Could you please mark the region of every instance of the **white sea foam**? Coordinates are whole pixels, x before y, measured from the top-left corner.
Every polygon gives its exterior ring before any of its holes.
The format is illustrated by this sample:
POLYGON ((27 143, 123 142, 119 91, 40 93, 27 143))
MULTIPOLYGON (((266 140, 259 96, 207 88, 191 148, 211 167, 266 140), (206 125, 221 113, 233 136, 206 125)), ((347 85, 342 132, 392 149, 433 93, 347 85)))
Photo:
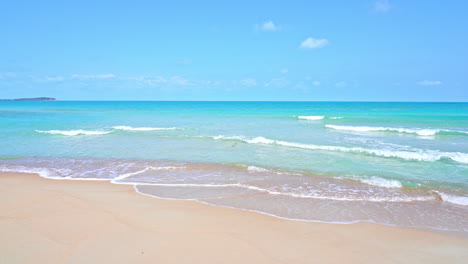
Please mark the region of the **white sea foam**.
POLYGON ((313 199, 324 200, 347 201, 381 202, 401 202, 422 201, 426 201, 435 200, 436 197, 432 195, 420 196, 379 196, 381 197, 373 196, 354 197, 350 196, 342 196, 324 195, 316 193, 309 193, 287 192, 277 191, 269 189, 256 186, 239 183, 227 184, 184 184, 162 183, 148 183, 130 182, 125 183, 128 184, 134 184, 140 186, 148 185, 149 186, 176 187, 202 187, 211 188, 234 187, 239 187, 273 195, 279 195, 292 197, 297 198, 313 199))
POLYGON ((87 135, 103 135, 108 134, 113 132, 111 131, 102 131, 82 130, 49 130, 45 131, 41 130, 35 130, 36 132, 41 133, 56 135, 72 136, 87 135))
POLYGON ((257 172, 269 172, 269 170, 261 167, 253 166, 248 166, 247 169, 248 171, 257 172))
MULTIPOLYGON (((134 172, 123 174, 113 179, 112 178, 112 183, 117 183, 118 180, 119 181, 120 181, 126 178, 140 174, 146 172, 150 170, 177 170, 186 169, 186 167, 165 166, 159 167, 149 166, 141 170, 134 172)), ((118 182, 119 184, 120 183, 122 182, 118 182)))
POLYGON ((229 136, 220 135, 212 137, 213 139, 218 140, 235 140, 244 141, 245 139, 245 137, 241 136, 229 136))
POLYGON ((299 116, 296 118, 300 119, 309 120, 321 120, 325 118, 325 116, 299 116))
POLYGON ((440 196, 443 201, 454 204, 459 205, 468 206, 468 196, 460 196, 447 194, 442 192, 436 191, 440 196))
POLYGON ((262 137, 256 137, 252 139, 245 139, 245 142, 252 144, 274 144, 278 142, 275 140, 269 139, 262 137))
POLYGON ((468 154, 464 153, 456 152, 452 152, 454 153, 446 153, 446 156, 451 159, 460 163, 468 163, 468 154))
POLYGON ((75 178, 67 176, 57 176, 52 172, 48 169, 44 168, 29 168, 22 166, 15 166, 11 167, 1 166, 0 168, 0 172, 22 173, 27 173, 36 174, 44 178, 50 179, 61 180, 79 180, 100 181, 108 181, 111 179, 103 178, 96 178, 92 177, 80 178, 75 178))
POLYGON ((402 186, 401 182, 400 182, 397 180, 391 180, 378 177, 375 176, 370 178, 364 179, 359 179, 360 182, 371 185, 380 187, 391 188, 401 188, 402 186))
POLYGON ((301 176, 303 175, 299 173, 289 172, 285 172, 281 171, 273 170, 268 169, 256 166, 248 166, 247 169, 248 171, 253 173, 256 172, 264 172, 272 174, 281 175, 301 176))
POLYGON ((390 158, 399 158, 407 160, 414 160, 431 162, 443 159, 450 159, 460 163, 468 163, 468 154, 459 152, 442 152, 434 150, 427 150, 415 149, 411 151, 405 150, 379 149, 371 149, 359 147, 350 147, 332 146, 308 144, 290 142, 270 139, 263 137, 248 138, 241 136, 224 136, 220 135, 212 138, 216 140, 237 140, 251 144, 256 144, 273 145, 304 149, 344 152, 353 153, 361 153, 390 158))
POLYGON ((134 131, 150 131, 169 130, 176 130, 180 128, 172 127, 140 127, 122 126, 115 126, 112 128, 117 130, 134 131))
POLYGON ((433 136, 442 132, 453 133, 461 133, 463 134, 468 132, 443 129, 416 129, 404 128, 384 127, 380 127, 358 126, 352 126, 330 125, 324 125, 328 128, 339 130, 359 132, 391 132, 411 134, 415 134, 421 136, 433 136))
MULTIPOLYGON (((300 198, 304 198, 324 200, 349 201, 382 202, 399 202, 426 201, 435 200, 436 197, 432 195, 420 196, 365 196, 361 197, 345 196, 324 195, 317 193, 286 192, 273 190, 266 188, 240 183, 213 184, 209 183, 202 184, 196 183, 147 183, 128 181, 124 179, 141 173, 153 168, 152 167, 148 167, 142 170, 122 175, 113 179, 103 178, 84 178, 65 176, 67 177, 59 177, 52 174, 49 170, 42 168, 29 168, 21 166, 8 167, 0 166, 0 172, 36 173, 45 178, 63 180, 79 180, 102 181, 110 181, 116 184, 122 184, 140 186, 144 185, 153 186, 178 187, 205 187, 209 188, 232 187, 238 187, 257 191, 274 195, 279 195, 300 198)), ((449 195, 438 192, 444 201, 461 205, 468 205, 467 197, 449 195)), ((180 169, 184 167, 153 167, 156 169, 180 169)))
POLYGON ((22 166, 0 166, 0 172, 22 173, 28 173, 37 174, 45 178, 49 178, 50 176, 49 170, 42 168, 29 168, 22 166))
POLYGON ((133 176, 147 171, 150 169, 148 168, 147 168, 134 172, 123 174, 111 180, 113 181, 110 182, 115 183, 117 181, 133 176))
MULTIPOLYGON (((147 171, 174 170, 190 168, 190 163, 159 162, 155 163, 147 161, 138 162, 125 160, 114 162, 107 166, 108 160, 96 160, 99 169, 104 166, 109 172, 95 174, 96 168, 94 165, 95 160, 79 159, 73 161, 71 167, 62 165, 54 159, 49 162, 43 160, 39 160, 30 167, 24 166, 37 158, 22 161, 8 160, 0 162, 0 171, 11 172, 22 172, 37 173, 46 178, 66 180, 88 180, 92 181, 97 180, 107 181, 112 180, 112 183, 133 185, 138 192, 147 195, 158 197, 158 191, 154 194, 149 193, 144 190, 138 190, 138 186, 150 185, 172 187, 188 187, 187 193, 192 194, 201 191, 204 193, 205 189, 195 189, 194 193, 190 187, 220 188, 215 190, 211 189, 209 192, 219 193, 230 201, 231 197, 220 187, 228 188, 228 190, 235 186, 234 191, 241 190, 244 194, 246 189, 251 190, 253 194, 258 194, 251 197, 262 199, 266 194, 268 201, 274 202, 278 199, 286 201, 285 207, 297 201, 301 204, 307 204, 308 199, 314 199, 334 202, 338 207, 342 201, 345 208, 349 202, 362 202, 364 207, 367 204, 374 203, 373 207, 368 208, 390 208, 388 212, 392 212, 393 208, 391 204, 395 204, 395 208, 399 207, 399 203, 411 202, 415 201, 419 203, 407 204, 403 207, 413 208, 415 205, 415 212, 420 213, 417 205, 426 206, 424 201, 428 201, 430 206, 434 204, 439 204, 450 210, 456 206, 453 217, 450 215, 447 219, 463 220, 460 216, 460 212, 465 212, 466 207, 461 206, 468 206, 468 196, 456 195, 438 192, 438 196, 435 192, 408 192, 404 189, 399 190, 393 189, 382 191, 374 191, 379 189, 371 186, 365 187, 363 192, 359 191, 362 186, 354 191, 356 189, 341 189, 339 183, 336 189, 341 191, 335 192, 328 189, 322 190, 320 186, 313 186, 313 188, 301 188, 293 184, 290 186, 283 184, 277 185, 275 181, 273 186, 262 181, 261 182, 256 179, 252 182, 238 181, 227 181, 220 182, 216 180, 200 181, 185 181, 178 183, 174 183, 169 177, 166 183, 153 183, 146 184, 140 181, 147 179, 148 174, 147 171), (119 176, 116 178, 88 178, 83 176, 94 176, 101 177, 119 176), (124 169, 118 170, 120 173, 113 172, 113 168, 118 168, 121 164, 124 169), (134 175, 138 176, 141 174, 146 177, 127 177, 134 175), (114 182, 118 178, 122 180, 118 182, 114 182), (438 202, 439 198, 445 202, 438 202), (48 164, 53 165, 49 169, 48 164), (365 191, 368 187, 370 191, 365 191), (132 181, 134 178, 139 180, 132 181), (292 197, 299 199, 290 199, 292 197)), ((173 197, 177 197, 181 192, 176 188, 174 193, 172 189, 164 190, 161 196, 173 197)), ((439 218, 448 214, 441 214, 430 211, 429 220, 433 218, 445 224, 445 218, 439 218)), ((259 207, 257 212, 274 215, 275 211, 271 211, 268 207, 259 207)), ((193 200, 209 203, 211 200, 196 196, 193 200)), ((254 172, 265 168, 251 166, 246 169, 254 172)), ((295 217, 298 218, 304 216, 306 221, 315 221, 307 215, 300 215, 295 217)), ((245 203, 239 203, 238 209, 250 208, 245 203)), ((440 229, 446 226, 437 224, 429 227, 440 229)), ((216 204, 219 200, 213 199, 211 205, 225 206, 221 204, 216 204)), ((389 224, 387 219, 379 219, 379 223, 384 223, 389 224)), ((264 142, 269 142, 268 139, 257 139, 257 141, 264 142)), ((382 179, 376 177, 375 182, 381 182, 382 179)), ((393 225, 392 218, 388 221, 393 225)), ((396 188, 398 187, 384 186, 390 188, 396 188)), ((275 173, 274 170, 265 169, 275 173)), ((333 222, 332 219, 325 222, 333 222)), ((371 218, 368 221, 372 222, 371 218)), ((411 223, 405 225, 411 225, 411 223)))
POLYGON ((180 170, 187 169, 187 167, 183 166, 178 167, 174 166, 167 166, 157 167, 152 166, 148 167, 149 169, 156 170, 180 170))

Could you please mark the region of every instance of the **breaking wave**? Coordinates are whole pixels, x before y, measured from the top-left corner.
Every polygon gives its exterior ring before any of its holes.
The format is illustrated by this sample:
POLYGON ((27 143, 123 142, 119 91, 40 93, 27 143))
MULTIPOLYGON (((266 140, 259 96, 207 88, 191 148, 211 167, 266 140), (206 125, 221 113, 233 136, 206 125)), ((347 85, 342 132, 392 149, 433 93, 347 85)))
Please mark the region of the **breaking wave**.
POLYGON ((80 129, 76 130, 35 130, 36 132, 54 135, 72 136, 95 135, 104 135, 109 134, 115 131, 115 130, 132 131, 150 131, 173 130, 177 130, 181 128, 173 127, 142 127, 120 126, 115 126, 111 128, 115 129, 113 130, 108 131, 98 130, 84 130, 80 129))
POLYGON ((260 167, 254 166, 248 166, 247 169, 248 171, 255 172, 270 172, 270 170, 260 167))
POLYGON ((328 128, 339 130, 359 132, 391 132, 411 134, 415 134, 421 136, 433 136, 437 134, 444 134, 442 133, 451 134, 468 134, 468 132, 462 131, 458 131, 443 129, 416 129, 404 128, 382 127, 356 126, 351 126, 329 125, 324 125, 328 128))
POLYGON ((256 144, 273 145, 304 149, 313 150, 335 151, 340 152, 357 153, 361 153, 389 158, 398 158, 408 160, 426 161, 431 162, 443 159, 449 159, 461 163, 468 163, 468 154, 459 152, 442 152, 434 150, 428 150, 414 149, 413 151, 401 150, 379 149, 371 149, 359 147, 350 147, 332 146, 297 143, 270 139, 263 137, 248 138, 241 136, 226 136, 220 135, 220 136, 211 137, 216 140, 235 140, 251 144, 256 144))
POLYGON ((36 132, 41 133, 49 134, 54 135, 74 136, 87 135, 103 135, 108 134, 113 132, 111 131, 103 131, 83 130, 46 130, 48 131, 40 130, 36 130, 36 132))
POLYGON ((468 197, 466 196, 464 196, 452 195, 437 191, 436 191, 440 196, 441 199, 446 202, 458 205, 468 206, 468 197))
POLYGON ((325 116, 299 116, 296 118, 300 119, 309 120, 321 120, 325 118, 325 116))
POLYGON ((298 119, 307 120, 317 120, 328 119, 332 120, 343 119, 343 117, 333 116, 329 117, 323 116, 314 116, 310 115, 312 116, 297 116, 298 119))
POLYGON ((366 179, 359 179, 359 181, 366 184, 380 187, 391 188, 401 188, 402 186, 401 182, 400 182, 397 180, 390 180, 374 176, 375 177, 373 177, 366 179))
POLYGON ((181 128, 171 127, 140 127, 122 126, 115 126, 112 128, 117 130, 134 131, 150 131, 169 130, 176 130, 181 128))

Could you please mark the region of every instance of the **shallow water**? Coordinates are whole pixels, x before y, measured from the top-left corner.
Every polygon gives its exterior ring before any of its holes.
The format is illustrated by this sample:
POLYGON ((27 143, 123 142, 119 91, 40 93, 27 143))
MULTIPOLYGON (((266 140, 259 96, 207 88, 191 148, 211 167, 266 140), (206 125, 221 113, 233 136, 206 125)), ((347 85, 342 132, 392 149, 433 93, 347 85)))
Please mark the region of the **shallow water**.
POLYGON ((365 221, 419 228, 468 232, 468 103, 376 103, 286 102, 60 102, 0 102, 0 171, 36 172, 45 177, 98 180, 110 180, 115 183, 135 185, 138 192, 164 198, 193 199, 212 204, 252 210, 290 219, 331 222, 348 222, 365 221))

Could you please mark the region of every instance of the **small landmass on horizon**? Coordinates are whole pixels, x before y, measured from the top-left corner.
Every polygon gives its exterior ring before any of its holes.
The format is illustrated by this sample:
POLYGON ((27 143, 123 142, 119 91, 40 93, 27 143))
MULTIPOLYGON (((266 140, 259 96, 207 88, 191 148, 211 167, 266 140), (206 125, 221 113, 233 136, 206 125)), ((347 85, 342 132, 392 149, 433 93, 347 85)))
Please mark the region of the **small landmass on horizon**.
POLYGON ((56 98, 46 97, 36 97, 34 98, 25 98, 7 99, 0 99, 0 101, 57 101, 57 99, 56 98))

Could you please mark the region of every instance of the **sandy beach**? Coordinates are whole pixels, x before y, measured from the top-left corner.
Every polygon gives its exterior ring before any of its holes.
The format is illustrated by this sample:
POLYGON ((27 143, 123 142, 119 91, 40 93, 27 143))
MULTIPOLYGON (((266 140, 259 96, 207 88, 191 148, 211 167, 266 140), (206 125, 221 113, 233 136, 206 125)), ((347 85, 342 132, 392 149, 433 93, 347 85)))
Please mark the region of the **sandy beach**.
POLYGON ((192 201, 162 200, 138 194, 130 185, 117 185, 106 182, 55 180, 45 179, 33 174, 10 174, 0 174, 0 263, 465 263, 468 258, 468 240, 437 233, 365 223, 351 224, 331 224, 291 221, 251 212, 211 206, 192 201))

